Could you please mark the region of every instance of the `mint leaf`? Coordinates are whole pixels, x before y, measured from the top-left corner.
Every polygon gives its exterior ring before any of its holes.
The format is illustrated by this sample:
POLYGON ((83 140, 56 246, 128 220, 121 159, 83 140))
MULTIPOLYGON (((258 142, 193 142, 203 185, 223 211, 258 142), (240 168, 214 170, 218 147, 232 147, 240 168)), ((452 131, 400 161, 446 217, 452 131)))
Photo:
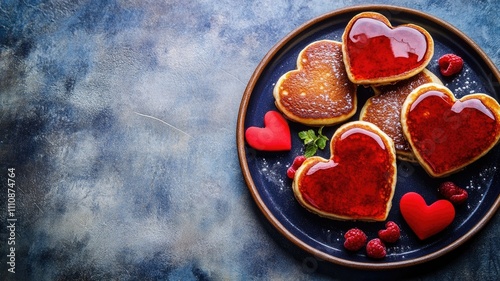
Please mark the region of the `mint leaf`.
POLYGON ((314 131, 315 130, 310 129, 307 131, 307 135, 310 139, 314 140, 316 139, 316 135, 314 131))
POLYGON ((317 146, 315 145, 306 145, 304 156, 307 158, 308 158, 315 155, 317 151, 317 146))
POLYGON ((318 136, 323 136, 322 131, 324 127, 325 126, 323 126, 319 128, 318 131, 318 136))
POLYGON ((318 148, 323 149, 325 148, 326 144, 326 143, 328 139, 322 138, 324 137, 320 137, 320 138, 316 140, 316 144, 318 148))
MULTIPOLYGON (((299 137, 304 141, 304 144, 308 144, 315 141, 315 135, 313 136, 312 137, 309 131, 303 131, 299 133, 299 137)), ((315 133, 313 132, 312 132, 313 134, 315 133)))
POLYGON ((314 156, 316 153, 318 148, 323 150, 326 146, 326 144, 329 139, 325 136, 322 133, 323 126, 318 129, 318 136, 313 129, 305 130, 307 131, 302 131, 298 133, 300 139, 302 139, 305 146, 305 152, 304 156, 307 158, 308 157, 314 156))
POLYGON ((307 131, 302 131, 298 133, 299 137, 299 138, 304 140, 308 137, 307 135, 307 131))

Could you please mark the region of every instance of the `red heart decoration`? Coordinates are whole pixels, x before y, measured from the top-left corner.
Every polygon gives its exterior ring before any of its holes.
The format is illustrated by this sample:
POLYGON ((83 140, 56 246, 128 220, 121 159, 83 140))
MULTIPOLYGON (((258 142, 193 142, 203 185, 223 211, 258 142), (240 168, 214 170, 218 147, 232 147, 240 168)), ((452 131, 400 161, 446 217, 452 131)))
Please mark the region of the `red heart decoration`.
POLYGON ((403 104, 401 116, 401 122, 404 133, 412 148, 415 155, 423 167, 431 176, 438 177, 446 176, 463 168, 488 152, 498 141, 500 137, 500 106, 496 100, 484 94, 474 94, 465 96, 458 100, 448 88, 437 84, 425 84, 412 91, 403 104))
POLYGON ((440 232, 450 225, 454 219, 455 215, 455 210, 451 202, 447 200, 439 200, 428 206, 423 198, 420 194, 413 192, 404 194, 400 201, 400 210, 403 217, 407 223, 419 239, 423 240, 440 232))
POLYGON ((343 52, 346 69, 352 82, 359 84, 383 84, 398 81, 412 76, 423 70, 430 61, 434 52, 434 45, 433 40, 429 33, 424 29, 416 25, 410 24, 402 25, 393 28, 388 19, 379 13, 370 12, 366 12, 357 15, 351 19, 346 28, 343 35, 343 52))
POLYGON ((333 134, 330 145, 331 155, 330 159, 326 159, 316 156, 308 158, 296 172, 293 184, 293 189, 295 197, 306 209, 322 216, 335 219, 377 221, 385 220, 391 207, 396 181, 396 162, 394 145, 391 139, 376 126, 364 121, 354 121, 343 125, 333 134))
POLYGON ((245 137, 249 145, 257 150, 268 151, 282 151, 291 149, 291 139, 290 130, 287 122, 283 116, 277 111, 268 111, 264 117, 264 128, 254 127, 249 127, 245 132, 245 137))

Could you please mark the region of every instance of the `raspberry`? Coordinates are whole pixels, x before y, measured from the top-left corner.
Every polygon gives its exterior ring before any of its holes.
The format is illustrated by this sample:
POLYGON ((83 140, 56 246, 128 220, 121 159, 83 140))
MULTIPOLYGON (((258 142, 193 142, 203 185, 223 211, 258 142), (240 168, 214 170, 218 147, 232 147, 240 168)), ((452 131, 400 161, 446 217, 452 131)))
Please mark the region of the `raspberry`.
POLYGON ((389 243, 395 243, 400 237, 400 229, 398 225, 394 222, 392 221, 388 221, 385 226, 386 226, 386 229, 380 230, 378 233, 379 238, 384 242, 389 243))
POLYGON ((367 256, 371 258, 380 259, 385 257, 386 255, 386 248, 383 242, 378 238, 374 238, 367 243, 366 248, 367 256))
POLYGON ((463 59, 460 57, 454 54, 446 54, 439 58, 438 62, 440 69, 441 74, 445 76, 451 76, 460 72, 463 66, 463 59))
POLYGON ((367 240, 367 237, 365 233, 361 230, 357 228, 352 228, 345 233, 344 237, 345 239, 344 246, 347 250, 352 251, 356 251, 362 248, 365 244, 367 240))
POLYGON ((291 179, 295 179, 294 178, 296 171, 292 166, 288 168, 287 171, 287 177, 291 179))
POLYGON ((293 179, 295 175, 296 170, 301 166, 304 161, 305 161, 306 157, 302 155, 300 155, 294 158, 292 165, 287 169, 287 176, 291 179, 293 179))
POLYGON ((299 168, 306 159, 307 158, 303 155, 299 155, 298 157, 297 155, 293 161, 292 166, 297 167, 295 168, 299 168))
POLYGON ((448 182, 443 182, 438 188, 438 192, 448 200, 454 204, 459 205, 459 204, 463 204, 467 199, 468 198, 468 194, 466 190, 457 186, 456 184, 450 181, 446 181, 448 182))

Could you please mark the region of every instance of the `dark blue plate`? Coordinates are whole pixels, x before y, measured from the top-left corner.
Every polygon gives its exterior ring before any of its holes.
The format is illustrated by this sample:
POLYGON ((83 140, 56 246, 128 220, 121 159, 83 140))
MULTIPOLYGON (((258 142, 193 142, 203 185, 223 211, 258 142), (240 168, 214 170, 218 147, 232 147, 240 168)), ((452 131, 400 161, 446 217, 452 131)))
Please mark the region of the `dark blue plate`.
MULTIPOLYGON (((402 235, 399 241, 393 245, 388 245, 388 255, 382 260, 369 259, 363 249, 353 254, 343 248, 343 235, 350 228, 357 227, 365 231, 369 239, 377 237, 378 230, 385 228, 385 222, 365 222, 337 221, 322 218, 309 212, 298 204, 291 189, 291 180, 287 178, 286 171, 296 155, 303 154, 303 146, 297 133, 309 127, 290 122, 292 137, 292 150, 288 152, 264 152, 256 151, 246 145, 243 132, 250 126, 262 127, 264 114, 270 110, 276 110, 272 93, 275 84, 279 77, 288 71, 296 68, 296 60, 300 51, 311 42, 323 39, 340 41, 347 22, 356 14, 365 11, 374 11, 384 14, 394 26, 407 23, 417 24, 429 31, 435 42, 435 55, 427 68, 441 78, 444 84, 452 90, 458 98, 471 93, 485 93, 497 99, 500 92, 500 74, 492 62, 474 42, 451 25, 427 14, 406 8, 378 5, 374 6, 358 6, 335 11, 311 20, 292 32, 274 46, 258 66, 248 84, 241 102, 237 128, 237 145, 242 171, 250 191, 256 203, 265 216, 277 231, 298 247, 321 260, 348 267, 368 269, 389 269, 406 267, 423 263, 441 256, 462 244, 476 234, 495 213, 500 205, 500 146, 496 146, 486 155, 460 172, 443 179, 432 179, 418 164, 398 161, 398 174, 396 190, 388 219, 396 222, 401 227, 402 235), (467 189, 469 196, 467 203, 456 207, 456 217, 452 224, 440 233, 421 242, 404 222, 399 210, 399 201, 403 194, 412 191, 420 193, 429 204, 441 198, 437 191, 438 184, 448 179, 467 189), (464 67, 460 74, 451 78, 441 77, 436 60, 445 53, 455 53, 464 59, 464 67)), ((373 94, 369 88, 358 87, 358 111, 369 96, 373 94)), ((337 126, 324 128, 325 135, 331 137, 337 126)), ((330 154, 328 147, 318 155, 328 158, 330 154)), ((358 120, 357 113, 351 120, 358 120)))

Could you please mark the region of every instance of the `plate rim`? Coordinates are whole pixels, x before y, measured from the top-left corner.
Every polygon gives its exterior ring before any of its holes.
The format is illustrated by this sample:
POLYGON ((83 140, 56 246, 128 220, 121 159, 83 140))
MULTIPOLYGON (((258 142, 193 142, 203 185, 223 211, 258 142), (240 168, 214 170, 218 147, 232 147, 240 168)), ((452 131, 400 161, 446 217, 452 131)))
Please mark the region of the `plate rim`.
POLYGON ((242 97, 238 113, 236 131, 236 140, 239 162, 246 185, 259 209, 271 225, 286 239, 306 252, 321 260, 350 268, 375 270, 396 269, 418 265, 438 258, 452 251, 470 239, 482 229, 492 218, 500 206, 500 194, 491 207, 485 214, 470 230, 453 242, 437 251, 413 259, 394 262, 360 262, 348 260, 334 256, 319 250, 306 243, 297 237, 286 228, 272 213, 261 197, 251 175, 246 156, 244 133, 246 114, 253 90, 262 73, 274 56, 289 42, 301 33, 316 24, 337 16, 349 13, 358 13, 371 10, 375 11, 386 10, 411 14, 437 24, 450 31, 464 41, 478 53, 481 59, 492 73, 496 80, 500 82, 500 72, 493 62, 479 46, 464 33, 449 23, 437 17, 415 9, 392 5, 356 5, 333 10, 313 18, 300 25, 282 38, 267 52, 257 66, 249 80, 242 97))

